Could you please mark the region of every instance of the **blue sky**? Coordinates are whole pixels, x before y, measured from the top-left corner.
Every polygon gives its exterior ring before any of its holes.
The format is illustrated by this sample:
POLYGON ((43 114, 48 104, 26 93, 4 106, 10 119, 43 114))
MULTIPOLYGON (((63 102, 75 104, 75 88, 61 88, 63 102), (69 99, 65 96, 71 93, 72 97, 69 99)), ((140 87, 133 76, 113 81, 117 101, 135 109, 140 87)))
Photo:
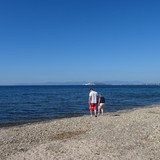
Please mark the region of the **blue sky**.
POLYGON ((109 81, 111 80, 124 81, 160 82, 160 68, 159 64, 160 56, 160 1, 156 0, 68 0, 8 0, 2 1, 0 1, 0 84, 38 83, 45 82, 59 82, 82 81, 109 81))

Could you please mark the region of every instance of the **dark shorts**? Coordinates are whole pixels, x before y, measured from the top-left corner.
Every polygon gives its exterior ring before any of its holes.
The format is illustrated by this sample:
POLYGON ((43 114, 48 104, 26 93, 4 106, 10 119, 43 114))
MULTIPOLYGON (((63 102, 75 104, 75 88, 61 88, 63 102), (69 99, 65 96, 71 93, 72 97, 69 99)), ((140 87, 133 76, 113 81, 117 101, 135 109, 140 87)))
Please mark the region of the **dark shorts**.
POLYGON ((90 103, 90 110, 96 110, 97 104, 98 103, 90 103))

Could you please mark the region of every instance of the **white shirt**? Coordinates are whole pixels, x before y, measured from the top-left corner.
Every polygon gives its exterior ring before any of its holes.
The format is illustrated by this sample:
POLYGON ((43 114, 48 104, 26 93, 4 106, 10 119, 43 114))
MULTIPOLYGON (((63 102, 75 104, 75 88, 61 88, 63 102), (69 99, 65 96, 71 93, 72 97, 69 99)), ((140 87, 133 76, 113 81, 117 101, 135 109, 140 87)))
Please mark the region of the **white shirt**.
POLYGON ((90 99, 90 103, 97 103, 97 99, 98 93, 95 91, 91 91, 89 94, 90 99))

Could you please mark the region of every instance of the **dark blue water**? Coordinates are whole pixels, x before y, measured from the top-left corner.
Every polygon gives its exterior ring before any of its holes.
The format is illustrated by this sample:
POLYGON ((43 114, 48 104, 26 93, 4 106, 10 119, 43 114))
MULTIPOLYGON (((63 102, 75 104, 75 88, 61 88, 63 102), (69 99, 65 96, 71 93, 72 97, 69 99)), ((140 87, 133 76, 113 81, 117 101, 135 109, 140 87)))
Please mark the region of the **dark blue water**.
MULTIPOLYGON (((8 123, 25 122, 40 120, 50 119, 70 115, 89 114, 88 107, 88 92, 91 86, 0 86, 0 124, 8 123)), ((107 112, 111 112, 120 110, 125 109, 130 109, 138 107, 144 107, 153 104, 160 104, 160 86, 96 86, 92 86, 95 90, 101 93, 105 96, 106 100, 106 104, 105 109, 107 112)))

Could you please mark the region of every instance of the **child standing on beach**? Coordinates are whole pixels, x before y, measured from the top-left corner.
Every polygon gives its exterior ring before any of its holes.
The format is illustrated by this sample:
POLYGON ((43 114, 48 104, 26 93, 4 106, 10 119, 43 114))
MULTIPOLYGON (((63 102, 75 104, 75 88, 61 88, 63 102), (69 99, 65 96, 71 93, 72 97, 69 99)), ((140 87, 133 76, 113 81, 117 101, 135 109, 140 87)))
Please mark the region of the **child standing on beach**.
POLYGON ((100 111, 103 116, 104 109, 105 99, 103 95, 101 94, 99 94, 98 107, 98 115, 100 115, 100 111))

